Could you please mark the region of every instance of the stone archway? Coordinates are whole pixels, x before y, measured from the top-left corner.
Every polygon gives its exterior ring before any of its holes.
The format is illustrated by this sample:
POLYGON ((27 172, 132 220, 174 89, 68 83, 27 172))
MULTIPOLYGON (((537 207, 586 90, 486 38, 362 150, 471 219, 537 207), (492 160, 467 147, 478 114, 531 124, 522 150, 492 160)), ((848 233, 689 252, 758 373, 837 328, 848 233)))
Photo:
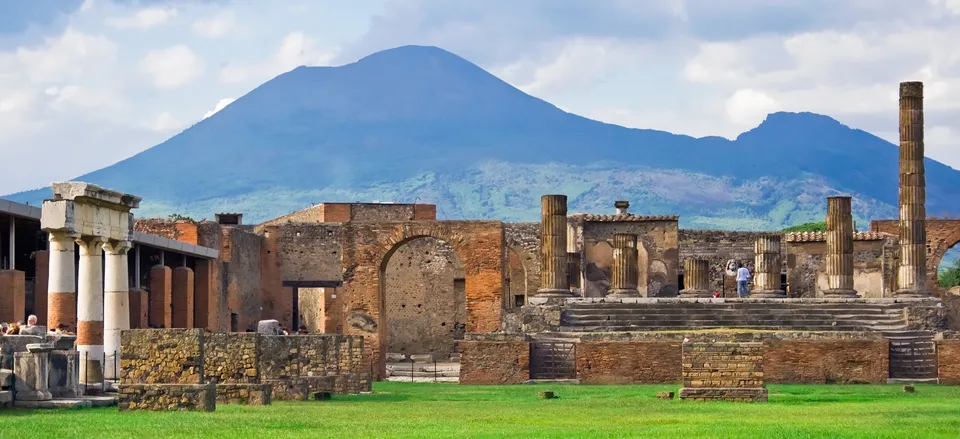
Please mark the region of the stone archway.
POLYGON ((466 333, 487 333, 499 330, 502 316, 502 300, 505 283, 504 266, 505 253, 503 225, 500 221, 439 221, 433 222, 371 223, 345 223, 342 229, 342 250, 343 284, 341 289, 345 319, 344 333, 364 336, 365 358, 375 379, 384 377, 387 334, 387 325, 384 319, 384 271, 391 255, 406 242, 415 238, 430 237, 444 241, 452 247, 464 270, 464 293, 466 305, 466 333))

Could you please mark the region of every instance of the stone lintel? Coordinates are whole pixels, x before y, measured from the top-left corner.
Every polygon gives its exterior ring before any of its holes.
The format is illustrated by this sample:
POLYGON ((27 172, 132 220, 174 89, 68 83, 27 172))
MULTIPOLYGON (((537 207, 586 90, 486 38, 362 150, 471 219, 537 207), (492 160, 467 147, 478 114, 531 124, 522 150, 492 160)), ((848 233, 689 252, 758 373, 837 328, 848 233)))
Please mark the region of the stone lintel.
POLYGON ((54 200, 70 200, 84 202, 88 202, 92 204, 101 204, 112 205, 115 209, 128 211, 131 209, 139 207, 139 203, 142 199, 137 196, 103 188, 99 186, 83 182, 70 181, 70 182, 52 183, 52 188, 54 196, 54 200))

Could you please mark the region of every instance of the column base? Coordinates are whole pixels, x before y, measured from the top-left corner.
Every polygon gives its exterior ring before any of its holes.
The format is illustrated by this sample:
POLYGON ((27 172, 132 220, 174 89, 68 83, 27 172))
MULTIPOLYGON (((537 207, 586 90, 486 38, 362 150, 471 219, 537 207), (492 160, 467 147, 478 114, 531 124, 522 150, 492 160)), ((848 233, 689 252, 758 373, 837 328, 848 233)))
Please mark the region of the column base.
POLYGON ((932 296, 931 291, 926 289, 901 289, 894 292, 895 297, 900 298, 928 298, 932 296))
POLYGON ((696 290, 687 289, 679 291, 679 297, 684 298, 709 298, 713 296, 711 292, 707 290, 696 290))
POLYGON ((573 292, 568 289, 538 289, 535 297, 572 297, 574 296, 573 292))
POLYGON ((859 298, 857 291, 853 289, 831 289, 822 291, 825 298, 859 298))
POLYGON ((783 290, 755 290, 749 292, 749 297, 756 298, 786 298, 786 292, 783 290))
POLYGON ((611 289, 606 297, 615 298, 628 298, 641 297, 640 292, 636 289, 611 289))

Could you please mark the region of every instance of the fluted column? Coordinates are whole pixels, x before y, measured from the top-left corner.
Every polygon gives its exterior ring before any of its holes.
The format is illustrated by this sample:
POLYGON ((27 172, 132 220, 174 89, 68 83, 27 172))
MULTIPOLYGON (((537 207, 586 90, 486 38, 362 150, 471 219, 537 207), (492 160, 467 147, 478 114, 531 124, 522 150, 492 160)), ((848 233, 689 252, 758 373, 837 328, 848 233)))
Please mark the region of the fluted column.
POLYGON ((102 238, 90 236, 85 236, 77 240, 80 249, 77 303, 77 337, 76 344, 80 357, 80 366, 79 377, 80 383, 99 384, 103 376, 104 334, 104 310, 102 256, 102 238))
POLYGON ((902 82, 900 86, 900 117, 899 210, 900 265, 898 272, 898 285, 897 296, 922 297, 930 295, 926 282, 925 183, 924 153, 923 104, 923 82, 902 82))
POLYGON ((689 258, 684 261, 684 290, 680 291, 680 297, 711 297, 709 281, 709 261, 705 259, 689 258))
POLYGON ((637 249, 637 235, 633 234, 613 234, 613 265, 611 275, 610 297, 640 297, 637 287, 638 274, 637 249))
POLYGON ((853 239, 854 231, 851 202, 851 197, 845 196, 828 197, 826 224, 826 242, 827 246, 826 263, 826 270, 828 285, 828 289, 823 292, 825 297, 848 298, 857 297, 853 279, 854 272, 853 261, 853 239))
POLYGON ((104 291, 104 348, 106 359, 104 375, 108 379, 118 379, 116 367, 119 360, 117 356, 120 350, 120 330, 130 329, 130 315, 128 265, 128 253, 132 244, 128 241, 110 241, 102 245, 105 256, 104 291))
POLYGON ((782 288, 781 279, 781 239, 780 235, 768 235, 756 239, 755 244, 755 258, 754 291, 751 291, 751 296, 761 298, 784 298, 786 295, 782 288))
POLYGON ((73 234, 60 231, 49 232, 48 292, 47 299, 48 318, 46 323, 48 328, 55 329, 61 324, 65 325, 69 331, 75 331, 77 319, 76 306, 76 282, 75 243, 78 236, 73 234))
POLYGON ((567 197, 563 195, 543 195, 541 201, 542 210, 541 223, 541 287, 537 292, 537 296, 546 297, 567 297, 572 296, 567 279, 567 197))

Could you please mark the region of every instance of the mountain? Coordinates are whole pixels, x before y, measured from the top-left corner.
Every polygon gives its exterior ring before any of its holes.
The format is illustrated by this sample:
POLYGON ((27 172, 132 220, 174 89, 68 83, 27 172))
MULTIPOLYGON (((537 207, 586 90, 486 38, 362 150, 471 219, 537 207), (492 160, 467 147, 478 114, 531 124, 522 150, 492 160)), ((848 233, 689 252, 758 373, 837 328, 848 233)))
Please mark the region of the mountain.
MULTIPOLYGON (((130 158, 76 179, 143 196, 139 216, 179 214, 200 218, 224 211, 241 211, 254 223, 325 201, 415 201, 438 203, 438 214, 445 219, 486 218, 533 221, 539 217, 539 195, 565 192, 571 201, 571 211, 609 212, 615 199, 630 199, 634 213, 678 213, 685 228, 770 229, 824 218, 827 195, 843 193, 855 196, 855 216, 862 227, 869 218, 894 218, 897 214, 897 147, 866 132, 848 128, 830 117, 809 113, 776 113, 733 141, 718 137, 695 138, 661 131, 625 128, 580 117, 526 94, 458 56, 435 47, 406 46, 373 54, 354 63, 338 67, 299 67, 265 83, 213 115, 164 142, 130 158)), ((930 215, 959 213, 955 201, 960 193, 960 172, 927 158, 927 204, 930 215)), ((36 204, 50 193, 46 188, 6 197, 36 204)))

